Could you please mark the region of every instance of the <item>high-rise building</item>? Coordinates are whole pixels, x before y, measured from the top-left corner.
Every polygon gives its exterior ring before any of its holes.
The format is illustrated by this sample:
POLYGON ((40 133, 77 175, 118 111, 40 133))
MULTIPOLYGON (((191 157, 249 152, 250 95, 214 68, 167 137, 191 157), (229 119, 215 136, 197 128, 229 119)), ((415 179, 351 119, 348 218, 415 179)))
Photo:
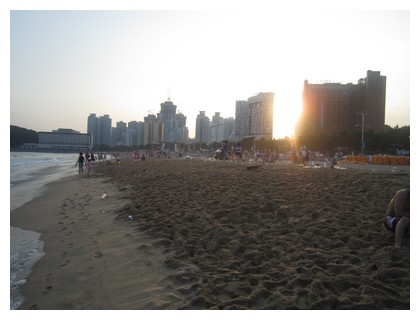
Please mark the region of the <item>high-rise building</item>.
POLYGON ((111 145, 111 137, 112 119, 108 116, 110 115, 104 115, 99 118, 100 122, 101 131, 100 138, 101 136, 100 140, 102 145, 111 145))
POLYGON ((259 93, 259 94, 248 99, 249 117, 249 134, 257 137, 257 139, 264 138, 268 140, 271 140, 273 136, 273 115, 274 97, 274 93, 259 93))
POLYGON ((304 135, 322 133, 334 133, 344 131, 352 131, 356 113, 353 109, 355 105, 354 87, 351 83, 343 85, 338 83, 309 84, 307 80, 304 82, 303 103, 301 118, 299 125, 298 135, 304 135))
POLYGON ((232 140, 232 136, 234 128, 234 119, 231 117, 226 119, 220 116, 220 112, 216 112, 212 119, 212 120, 209 124, 209 137, 208 142, 209 144, 215 142, 221 142, 225 140, 232 140))
POLYGON ((116 127, 112 129, 111 141, 111 145, 112 147, 119 146, 126 146, 127 144, 127 125, 124 121, 120 121, 116 123, 116 127))
POLYGON ((199 114, 196 119, 196 127, 195 138, 196 142, 201 143, 208 143, 209 129, 209 118, 205 115, 205 111, 200 111, 199 114))
POLYGON ((385 124, 385 109, 386 77, 379 74, 381 73, 368 70, 366 78, 359 79, 358 84, 347 83, 347 84, 334 83, 310 84, 305 79, 302 100, 302 113, 296 129, 297 136, 309 135, 328 134, 346 132, 353 132, 361 130, 358 126, 362 121, 361 115, 363 114, 366 129, 372 130, 376 133, 383 132, 385 124))
POLYGON ((223 119, 224 125, 224 134, 223 140, 235 141, 234 140, 234 135, 235 119, 232 117, 228 117, 230 118, 225 118, 223 119))
POLYGON ((163 124, 163 141, 167 147, 175 143, 188 143, 188 129, 186 126, 186 117, 181 113, 176 113, 177 106, 173 102, 168 99, 168 100, 161 104, 161 109, 157 116, 157 120, 163 124))
POLYGON ((90 114, 88 118, 87 133, 92 135, 93 139, 93 146, 97 146, 101 144, 101 125, 100 121, 98 117, 95 116, 97 115, 93 113, 91 114, 90 114))
POLYGON ((249 135, 249 114, 248 101, 244 100, 238 100, 237 102, 236 100, 235 119, 235 141, 239 141, 243 139, 248 135, 249 135))
POLYGON ((271 140, 273 136, 273 123, 274 93, 267 92, 265 93, 260 93, 255 96, 249 98, 248 101, 236 101, 236 113, 235 126, 235 140, 241 140, 246 137, 253 136, 258 139, 263 138, 271 140))
POLYGON ((156 116, 151 114, 150 114, 146 117, 144 117, 144 145, 159 145, 163 143, 164 126, 163 123, 159 122, 156 116))
POLYGON ((181 113, 177 113, 175 117, 175 143, 188 143, 189 137, 189 131, 187 127, 186 126, 186 121, 187 117, 183 114, 181 113))
POLYGON ((93 138, 93 145, 97 146, 102 145, 111 145, 111 133, 112 119, 107 115, 102 116, 98 118, 95 113, 91 113, 88 118, 87 133, 91 134, 93 138))
POLYGON ((180 128, 182 127, 186 127, 186 121, 187 117, 182 113, 180 112, 178 113, 177 113, 175 118, 176 122, 176 127, 180 128))
POLYGON ((139 132, 140 126, 139 122, 135 121, 131 121, 128 123, 127 130, 127 145, 130 146, 136 146, 140 145, 139 140, 139 132))
POLYGON ((163 142, 172 143, 176 142, 175 141, 175 130, 170 130, 175 128, 176 116, 176 109, 177 107, 172 101, 168 100, 163 103, 160 104, 161 108, 161 110, 157 115, 157 119, 158 121, 163 123, 163 131, 164 129, 163 138, 163 142))
MULTIPOLYGON (((385 125, 385 113, 386 91, 386 76, 381 76, 379 71, 374 71, 368 70, 366 78, 363 78, 358 81, 357 88, 357 105, 358 107, 357 112, 364 114, 365 122, 369 127, 368 128, 376 133, 380 133, 384 131, 385 125)), ((359 118, 359 124, 361 121, 359 116, 359 118)))
POLYGON ((144 122, 140 121, 138 123, 138 134, 137 138, 138 144, 136 145, 143 146, 145 145, 144 138, 144 131, 145 129, 144 122))

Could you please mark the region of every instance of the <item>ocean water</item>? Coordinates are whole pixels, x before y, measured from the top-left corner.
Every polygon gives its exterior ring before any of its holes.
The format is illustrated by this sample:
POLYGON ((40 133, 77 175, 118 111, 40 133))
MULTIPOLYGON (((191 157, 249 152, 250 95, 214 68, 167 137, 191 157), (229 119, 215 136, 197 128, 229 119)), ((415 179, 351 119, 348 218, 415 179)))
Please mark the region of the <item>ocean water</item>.
POLYGON ((17 309, 24 303, 24 298, 20 292, 20 287, 25 283, 33 265, 44 255, 43 249, 44 243, 39 240, 41 234, 32 231, 24 230, 19 228, 11 227, 10 230, 10 309, 17 309))
MULTIPOLYGON (((12 216, 13 210, 39 196, 47 190, 46 184, 64 177, 78 174, 78 169, 75 165, 78 157, 77 153, 66 154, 50 153, 18 152, 10 152, 10 210, 12 216)), ((23 230, 19 228, 10 227, 10 309, 17 309, 23 304, 24 298, 20 293, 19 288, 25 283, 33 265, 44 255, 43 248, 44 244, 40 239, 41 234, 35 232, 30 230, 23 230)))
POLYGON ((23 204, 38 196, 45 191, 45 185, 60 178, 74 174, 78 174, 78 170, 75 165, 78 157, 78 153, 72 154, 44 153, 25 152, 10 152, 10 199, 11 211, 19 207, 23 204))

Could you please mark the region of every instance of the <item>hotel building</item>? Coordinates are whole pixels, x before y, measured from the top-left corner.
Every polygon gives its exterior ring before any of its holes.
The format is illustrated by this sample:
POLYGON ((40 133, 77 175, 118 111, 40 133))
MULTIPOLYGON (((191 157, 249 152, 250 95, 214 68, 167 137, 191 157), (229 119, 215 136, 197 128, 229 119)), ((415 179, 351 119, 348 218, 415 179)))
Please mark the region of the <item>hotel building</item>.
POLYGON ((386 85, 386 76, 381 76, 379 72, 369 70, 366 77, 359 80, 357 84, 350 83, 346 84, 335 83, 309 84, 307 80, 304 81, 304 85, 302 101, 302 110, 301 117, 297 125, 296 130, 297 136, 340 133, 343 132, 355 132, 361 130, 362 117, 363 115, 366 130, 372 130, 376 133, 383 132, 385 124, 385 107, 386 85))

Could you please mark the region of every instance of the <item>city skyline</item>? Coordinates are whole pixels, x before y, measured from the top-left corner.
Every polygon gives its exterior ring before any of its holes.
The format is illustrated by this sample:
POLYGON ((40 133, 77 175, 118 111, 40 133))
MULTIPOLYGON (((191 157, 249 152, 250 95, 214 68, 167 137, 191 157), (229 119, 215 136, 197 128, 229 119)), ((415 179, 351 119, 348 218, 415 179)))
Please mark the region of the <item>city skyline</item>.
POLYGON ((203 109, 209 117, 219 111, 224 118, 235 117, 236 100, 245 100, 258 92, 274 92, 274 137, 280 138, 291 134, 295 122, 301 110, 303 85, 306 79, 311 83, 330 81, 354 84, 370 70, 379 71, 387 77, 385 125, 410 125, 410 11, 330 11, 264 10, 260 9, 255 11, 244 10, 208 11, 10 11, 10 123, 38 131, 50 131, 57 128, 69 128, 86 133, 86 119, 91 113, 111 115, 114 127, 116 122, 142 121, 146 115, 159 112, 160 104, 170 98, 187 118, 190 138, 194 138, 196 117, 203 109))

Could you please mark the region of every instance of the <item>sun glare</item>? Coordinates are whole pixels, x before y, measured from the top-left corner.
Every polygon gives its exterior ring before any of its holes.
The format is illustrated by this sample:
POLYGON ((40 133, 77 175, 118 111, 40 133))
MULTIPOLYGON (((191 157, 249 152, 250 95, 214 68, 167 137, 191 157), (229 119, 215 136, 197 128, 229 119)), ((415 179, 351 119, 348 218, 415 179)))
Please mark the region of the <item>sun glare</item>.
POLYGON ((281 139, 285 137, 290 137, 294 136, 295 126, 298 120, 301 110, 301 95, 297 93, 289 92, 285 92, 276 94, 274 101, 273 128, 273 137, 277 139, 281 139))

